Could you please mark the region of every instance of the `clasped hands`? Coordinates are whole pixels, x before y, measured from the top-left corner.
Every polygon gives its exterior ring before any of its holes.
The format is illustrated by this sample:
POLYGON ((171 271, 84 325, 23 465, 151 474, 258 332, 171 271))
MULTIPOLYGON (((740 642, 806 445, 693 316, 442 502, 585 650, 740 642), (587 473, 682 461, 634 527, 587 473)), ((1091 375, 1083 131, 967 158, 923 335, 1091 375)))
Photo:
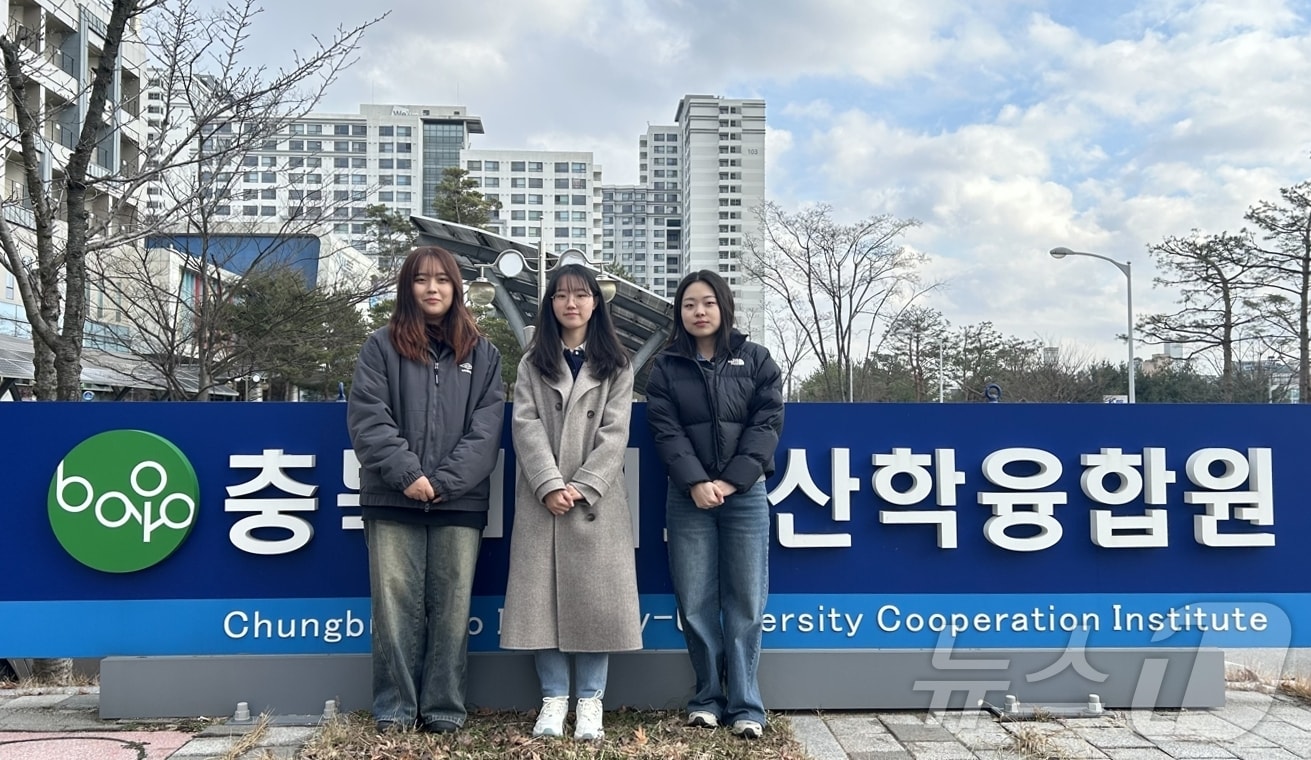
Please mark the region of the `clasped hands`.
POLYGON ((403 494, 410 499, 427 502, 433 502, 440 501, 441 497, 436 492, 433 486, 427 477, 422 475, 403 490, 403 494))
POLYGON ((712 509, 722 505, 725 499, 737 492, 736 486, 722 480, 715 480, 711 481, 703 481, 692 486, 690 494, 697 507, 703 509, 712 509))
POLYGON ((555 516, 561 516, 573 508, 575 501, 585 501, 585 498, 572 483, 562 489, 558 489, 549 493, 544 500, 545 508, 555 516))

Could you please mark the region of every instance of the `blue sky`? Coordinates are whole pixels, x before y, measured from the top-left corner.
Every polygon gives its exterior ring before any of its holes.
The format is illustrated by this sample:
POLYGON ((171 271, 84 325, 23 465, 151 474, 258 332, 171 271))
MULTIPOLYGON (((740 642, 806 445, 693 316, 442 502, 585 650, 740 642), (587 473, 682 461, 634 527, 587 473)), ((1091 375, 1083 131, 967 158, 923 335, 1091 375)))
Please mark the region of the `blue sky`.
MULTIPOLYGON (((366 6, 351 0, 269 0, 248 46, 251 62, 286 63, 293 47, 387 9, 392 13, 367 34, 358 63, 330 90, 321 110, 355 112, 361 102, 464 105, 486 122, 475 148, 593 150, 609 183, 636 181, 636 139, 647 123, 670 123, 680 96, 687 93, 766 98, 769 116, 767 195, 787 207, 829 202, 844 220, 886 213, 923 222, 904 242, 928 255, 927 276, 945 282, 926 302, 958 324, 991 320, 1006 333, 1063 346, 1072 354, 1119 359, 1124 353, 1124 278, 1111 265, 1086 259, 1052 260, 1045 252, 1059 244, 1133 262, 1136 312, 1170 310, 1176 294, 1151 287, 1152 267, 1145 247, 1169 235, 1238 230, 1246 208, 1311 175, 1311 3, 1288 0, 1150 0, 1135 3, 1024 0, 877 2, 869 0, 567 0, 470 3, 392 0, 366 6)), ((1140 358, 1156 349, 1139 345, 1140 358)))

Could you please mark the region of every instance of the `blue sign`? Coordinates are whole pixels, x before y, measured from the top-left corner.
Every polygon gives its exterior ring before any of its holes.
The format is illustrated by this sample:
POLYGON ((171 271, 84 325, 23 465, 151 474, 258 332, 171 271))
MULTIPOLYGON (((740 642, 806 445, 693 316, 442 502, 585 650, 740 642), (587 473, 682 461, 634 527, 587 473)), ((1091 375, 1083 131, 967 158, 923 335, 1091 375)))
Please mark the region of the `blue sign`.
MULTIPOLYGON (((1303 566, 1311 551, 1311 513, 1300 502, 1311 486, 1301 406, 1265 405, 796 404, 788 406, 776 474, 767 482, 774 515, 766 647, 804 649, 1311 646, 1311 584, 1303 566)), ((0 652, 6 657, 367 652, 370 644, 367 566, 356 491, 358 472, 340 404, 104 403, 84 407, 55 403, 0 403, 0 419, 16 454, 0 460, 8 543, 0 559, 0 652), (182 458, 135 461, 133 451, 99 464, 69 457, 81 442, 108 431, 143 431, 182 458), (93 531, 109 531, 115 553, 166 540, 177 547, 135 562, 85 556, 105 546, 93 531), (170 491, 184 482, 198 488, 198 498, 170 491)), ((653 650, 682 648, 663 539, 664 474, 639 403, 634 410, 627 475, 632 493, 645 646, 653 650)), ((477 576, 470 628, 473 650, 495 650, 508 561, 514 466, 507 417, 506 443, 477 576)))

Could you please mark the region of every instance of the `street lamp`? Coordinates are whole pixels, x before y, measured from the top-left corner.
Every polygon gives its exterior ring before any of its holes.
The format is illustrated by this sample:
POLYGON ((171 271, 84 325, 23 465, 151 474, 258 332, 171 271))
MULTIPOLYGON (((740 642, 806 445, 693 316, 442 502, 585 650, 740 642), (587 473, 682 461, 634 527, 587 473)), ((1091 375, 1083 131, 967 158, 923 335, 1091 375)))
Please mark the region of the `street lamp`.
MULTIPOLYGON (((475 264, 480 275, 468 285, 467 292, 470 303, 481 308, 491 304, 498 296, 497 284, 486 278, 486 267, 491 266, 501 277, 516 278, 527 269, 537 275, 537 302, 539 312, 546 287, 547 272, 564 265, 577 264, 593 269, 598 269, 581 250, 573 248, 562 251, 553 267, 549 264, 543 245, 539 240, 535 262, 521 251, 513 248, 501 251, 492 264, 475 264)), ((508 292, 501 290, 502 308, 514 308, 513 317, 506 313, 522 346, 526 347, 531 342, 534 327, 523 324, 517 310, 508 299, 508 292)), ((602 271, 597 271, 596 276, 603 300, 609 304, 617 292, 617 279, 602 271)))
MULTIPOLYGON (((526 269, 537 274, 537 291, 539 306, 546 289, 547 272, 556 268, 572 264, 576 264, 595 269, 596 267, 584 252, 575 248, 569 248, 559 254, 555 265, 549 267, 543 243, 538 241, 536 262, 531 261, 519 250, 514 248, 503 250, 494 261, 493 266, 503 277, 515 278, 526 269)), ((602 271, 598 271, 597 278, 603 299, 607 302, 612 301, 617 289, 617 283, 613 277, 602 271)))
POLYGON ((490 305, 495 299, 495 285, 485 277, 485 264, 477 264, 479 275, 476 279, 469 283, 466 290, 469 301, 478 308, 484 308, 490 305))
POLYGON ((1134 329, 1134 325, 1132 301, 1132 290, 1131 261, 1122 263, 1103 255, 1094 253, 1074 251, 1066 247, 1058 247, 1051 250, 1050 254, 1053 258, 1060 259, 1070 256, 1082 256, 1100 259, 1111 263, 1126 276, 1127 327, 1128 349, 1128 403, 1135 403, 1134 329))

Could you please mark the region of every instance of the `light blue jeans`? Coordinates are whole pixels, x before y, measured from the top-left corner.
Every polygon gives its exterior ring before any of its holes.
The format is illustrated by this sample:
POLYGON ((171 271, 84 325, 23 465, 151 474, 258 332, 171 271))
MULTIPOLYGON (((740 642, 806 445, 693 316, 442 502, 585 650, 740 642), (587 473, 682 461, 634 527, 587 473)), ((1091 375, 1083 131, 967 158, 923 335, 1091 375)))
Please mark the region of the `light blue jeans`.
POLYGON ((669 563, 685 639, 695 676, 695 692, 686 709, 713 713, 724 724, 746 719, 765 725, 765 713, 758 682, 763 618, 767 598, 770 515, 763 481, 726 499, 724 505, 711 509, 698 509, 688 493, 680 493, 671 482, 667 498, 667 522, 669 563))
POLYGON ((481 540, 481 531, 470 527, 413 525, 384 520, 364 520, 368 549, 372 611, 373 714, 376 721, 393 721, 404 727, 443 719, 462 725, 467 715, 465 701, 468 632, 472 584, 481 540))
POLYGON ((543 697, 570 696, 570 658, 572 658, 577 679, 577 698, 602 698, 607 683, 609 653, 593 652, 566 653, 556 649, 534 651, 534 658, 543 697))

